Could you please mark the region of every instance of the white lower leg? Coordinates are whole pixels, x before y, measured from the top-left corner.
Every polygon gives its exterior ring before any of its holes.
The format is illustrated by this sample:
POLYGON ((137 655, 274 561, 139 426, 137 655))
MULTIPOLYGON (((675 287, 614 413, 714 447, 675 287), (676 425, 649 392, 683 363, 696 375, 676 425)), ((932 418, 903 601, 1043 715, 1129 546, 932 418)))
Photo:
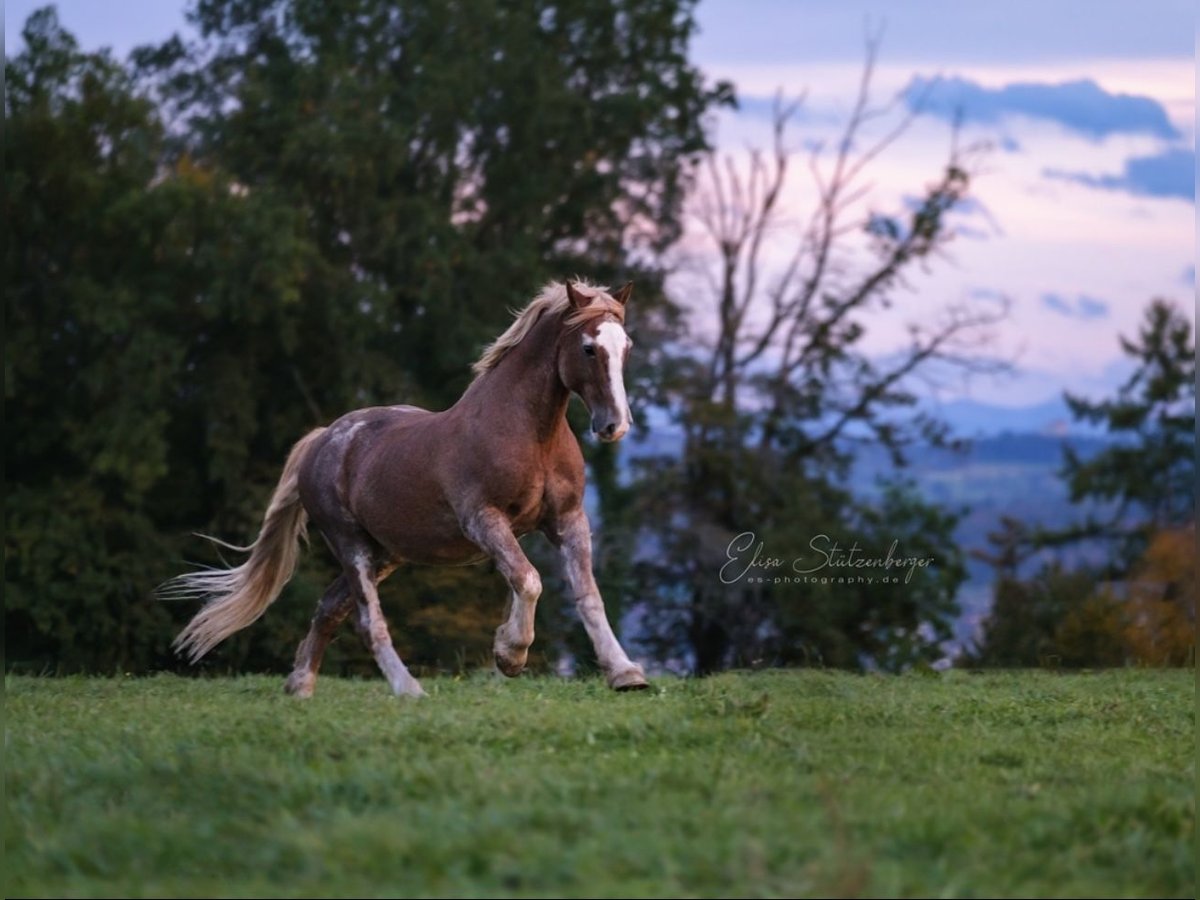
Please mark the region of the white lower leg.
POLYGON ((496 631, 494 650, 498 667, 507 675, 516 675, 524 668, 528 655, 528 651, 535 637, 535 621, 536 607, 542 588, 541 581, 536 571, 531 568, 514 580, 509 616, 496 631))
POLYGON ((379 602, 375 586, 368 575, 360 567, 358 574, 362 597, 359 604, 360 630, 365 637, 381 671, 395 694, 399 696, 427 696, 416 678, 411 675, 395 650, 379 602))
POLYGON ((612 674, 635 668, 635 664, 630 660, 617 639, 608 620, 603 603, 598 593, 593 593, 577 599, 576 607, 592 642, 599 664, 606 673, 612 674))
POLYGON ((646 681, 641 667, 631 661, 619 643, 611 627, 592 571, 590 528, 582 512, 563 527, 561 548, 566 577, 576 599, 576 606, 594 648, 598 662, 605 674, 610 686, 617 688, 646 687, 646 681))

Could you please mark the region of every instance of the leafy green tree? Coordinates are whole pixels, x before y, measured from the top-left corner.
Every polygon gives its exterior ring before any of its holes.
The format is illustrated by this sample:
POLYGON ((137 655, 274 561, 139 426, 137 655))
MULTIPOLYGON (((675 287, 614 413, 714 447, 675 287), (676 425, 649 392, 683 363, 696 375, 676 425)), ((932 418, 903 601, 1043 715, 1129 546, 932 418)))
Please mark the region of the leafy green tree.
POLYGON ((1123 661, 1119 630, 1114 624, 1115 611, 1110 599, 1096 596, 1096 577, 1088 570, 1067 570, 1051 562, 1030 578, 1003 576, 996 583, 992 609, 975 644, 958 663, 970 667, 1013 667, 1115 665, 1123 661))
POLYGON ((1195 415, 1195 362, 1192 324, 1172 302, 1155 299, 1148 304, 1137 337, 1119 339, 1122 349, 1137 365, 1115 397, 1095 402, 1068 394, 1066 399, 1077 420, 1105 427, 1112 441, 1107 448, 1085 460, 1068 445, 1062 471, 1073 501, 1090 509, 1083 521, 1062 530, 1045 530, 1007 519, 990 539, 997 552, 979 555, 997 569, 993 607, 976 647, 964 656, 965 665, 1024 666, 1052 663, 1074 666, 1104 666, 1125 664, 1182 665, 1195 660, 1186 650, 1195 619, 1195 584, 1186 574, 1194 569, 1195 415), (1098 541, 1106 550, 1104 564, 1072 570, 1045 556, 1065 546, 1098 541), (1023 565, 1040 557, 1043 561, 1035 575, 1022 575, 1023 565))
POLYGON ((23 31, 27 51, 6 61, 6 254, 5 452, 8 476, 5 540, 5 620, 7 664, 115 669, 155 658, 146 637, 163 634, 167 611, 147 601, 139 585, 153 577, 152 557, 167 553, 152 520, 140 508, 167 469, 167 449, 161 430, 170 395, 162 375, 176 369, 180 348, 161 342, 151 328, 130 327, 153 321, 162 308, 138 309, 134 290, 154 291, 156 278, 131 259, 104 252, 108 241, 144 253, 149 233, 162 221, 161 208, 142 192, 155 173, 154 149, 162 134, 149 103, 134 94, 122 69, 105 55, 83 56, 49 10, 33 15, 23 31))
POLYGON ((1121 574, 1142 553, 1154 531, 1185 526, 1195 520, 1196 478, 1195 440, 1196 414, 1195 344, 1191 321, 1169 300, 1155 299, 1148 304, 1137 336, 1120 338, 1121 349, 1136 364, 1133 373, 1112 398, 1094 402, 1068 393, 1065 397, 1076 420, 1104 427, 1112 441, 1111 446, 1086 460, 1067 446, 1062 473, 1074 503, 1088 503, 1104 511, 1091 513, 1080 525, 1062 532, 1040 535, 1041 542, 1053 545, 1086 538, 1102 538, 1114 541, 1118 549, 1110 574, 1121 574))
MULTIPOLYGON (((373 327, 372 352, 397 363, 411 377, 416 400, 447 404, 467 385, 468 362, 545 279, 577 272, 608 280, 637 270, 635 254, 659 250, 677 238, 686 160, 707 148, 702 122, 705 110, 728 95, 727 85, 709 89, 685 55, 694 26, 688 1, 617 2, 525 0, 519 3, 361 0, 199 0, 189 13, 200 39, 187 44, 177 40, 137 54, 145 75, 185 127, 178 150, 218 164, 250 192, 277 192, 302 219, 316 253, 310 286, 332 306, 359 312, 373 327)), ((639 286, 639 303, 653 302, 658 278, 649 270, 649 284, 639 286)))
MULTIPOLYGON (((299 234, 296 215, 267 194, 246 195, 219 170, 184 157, 164 165, 165 130, 153 103, 107 53, 83 54, 49 9, 33 14, 24 31, 26 49, 8 62, 5 139, 9 181, 6 389, 6 452, 12 477, 6 534, 6 642, 10 664, 69 669, 135 669, 170 664, 169 637, 186 611, 155 602, 149 592, 186 556, 181 536, 195 529, 235 533, 252 528, 291 439, 312 423, 311 412, 295 398, 304 367, 322 348, 338 356, 327 335, 345 332, 305 301, 300 289, 311 252, 299 234)), ((350 384, 359 372, 350 364, 340 375, 350 384)))
POLYGON ((1062 666, 1066 667, 1157 666, 1187 666, 1195 663, 1196 587, 1196 558, 1194 526, 1157 532, 1125 581, 1103 582, 1095 571, 1084 568, 1069 570, 1051 561, 1032 576, 1022 579, 1011 573, 999 576, 993 608, 975 645, 959 661, 959 665, 993 667, 1062 666))
MULTIPOLYGON (((724 84, 710 89, 685 57, 693 26, 690 2, 470 2, 342 0, 327 3, 203 0, 191 11, 201 39, 186 46, 177 40, 138 55, 146 77, 187 127, 177 150, 226 168, 248 191, 276 193, 306 221, 317 276, 305 287, 330 308, 359 311, 371 334, 362 353, 394 364, 405 376, 350 403, 320 403, 325 416, 351 406, 399 399, 439 407, 451 403, 467 384, 469 362, 543 280, 580 271, 600 280, 637 279, 639 318, 665 303, 653 257, 677 237, 687 159, 708 147, 701 124, 705 111, 730 93, 724 84)), ((428 651, 463 641, 464 617, 475 623, 465 643, 469 657, 485 658, 503 591, 486 570, 458 574, 452 583, 436 571, 404 571, 384 587, 385 599, 415 639, 417 660, 449 662, 428 651)), ((590 453, 601 492, 612 495, 613 452, 601 448, 590 453)), ((601 571, 611 606, 619 612, 618 584, 601 571)), ((555 628, 544 629, 540 647, 552 646, 555 628)))
MULTIPOLYGON (((286 2, 201 0, 190 9, 196 36, 136 51, 132 72, 105 53, 84 54, 47 9, 29 18, 23 51, 8 60, 5 145, 8 172, 6 448, 12 479, 5 532, 8 664, 43 669, 141 669, 172 664, 168 640, 192 610, 156 603, 149 591, 188 560, 220 562, 189 534, 199 530, 239 541, 254 532, 289 445, 308 428, 375 401, 447 404, 466 386, 469 362, 543 280, 579 272, 601 280, 635 276, 647 323, 665 306, 651 256, 676 237, 687 158, 706 147, 701 120, 729 89, 707 87, 685 55, 694 25, 689 2, 597 3, 286 2)), ((503 587, 485 571, 445 574, 430 569, 389 581, 400 649, 419 666, 451 666, 483 658, 503 602, 503 587)), ((311 553, 284 599, 257 628, 230 641, 209 665, 283 669, 331 572, 327 556, 311 553)), ((334 645, 330 667, 364 665, 353 638, 334 645)))
MULTIPOLYGON (((650 650, 663 661, 704 674, 730 667, 808 665, 895 670, 941 657, 957 607, 955 594, 965 575, 963 557, 952 537, 958 515, 925 503, 911 482, 896 480, 880 485, 875 498, 861 499, 830 479, 815 478, 780 467, 765 469, 761 452, 752 449, 724 464, 708 459, 709 472, 721 471, 734 503, 725 507, 742 531, 718 523, 702 505, 713 496, 696 496, 697 487, 673 461, 653 461, 638 484, 641 516, 661 526, 643 530, 634 570, 646 602, 650 650), (778 561, 769 569, 748 566, 761 544, 761 557, 778 561), (889 556, 913 563, 893 566, 884 562, 889 556), (866 562, 865 567, 847 566, 855 560, 866 562)), ((723 489, 711 488, 724 503, 723 489)))

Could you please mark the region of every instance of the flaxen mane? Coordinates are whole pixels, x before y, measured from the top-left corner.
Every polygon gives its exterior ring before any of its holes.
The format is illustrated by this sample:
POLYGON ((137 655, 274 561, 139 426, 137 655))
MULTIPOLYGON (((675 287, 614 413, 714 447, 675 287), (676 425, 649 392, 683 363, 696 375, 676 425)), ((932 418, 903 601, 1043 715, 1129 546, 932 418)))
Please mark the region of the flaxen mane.
MULTIPOLYGON (((479 360, 471 368, 477 377, 494 368, 507 352, 521 342, 543 314, 562 312, 568 307, 569 301, 565 283, 553 281, 547 284, 529 304, 515 314, 515 318, 511 326, 486 348, 479 360)), ((577 292, 593 299, 587 306, 577 310, 565 321, 568 326, 574 326, 611 313, 623 323, 625 307, 609 296, 607 286, 593 285, 583 281, 574 281, 573 286, 577 292)))

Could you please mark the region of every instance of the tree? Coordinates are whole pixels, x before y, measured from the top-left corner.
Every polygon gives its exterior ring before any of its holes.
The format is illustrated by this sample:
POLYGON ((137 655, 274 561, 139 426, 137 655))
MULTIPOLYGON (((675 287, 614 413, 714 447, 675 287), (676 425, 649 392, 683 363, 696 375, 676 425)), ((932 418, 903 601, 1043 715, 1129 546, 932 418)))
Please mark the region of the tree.
MULTIPOLYGON (((353 404, 321 398, 324 415, 355 405, 402 400, 438 408, 451 403, 467 384, 468 362, 543 281, 581 271, 601 281, 634 278, 638 284, 638 316, 647 321, 665 302, 653 258, 677 237, 687 159, 708 147, 702 125, 705 110, 729 97, 728 85, 707 86, 685 55, 694 26, 689 0, 655 0, 649 3, 527 0, 521 3, 354 0, 315 4, 276 0, 204 0, 191 12, 201 39, 186 46, 177 41, 141 55, 144 72, 185 127, 179 150, 227 168, 249 190, 277 193, 310 224, 306 234, 317 252, 309 292, 334 309, 357 310, 370 333, 362 354, 394 363, 402 374, 389 390, 362 392, 353 404)), ((456 591, 437 573, 416 570, 388 582, 384 602, 403 608, 397 620, 453 625, 417 641, 417 662, 448 638, 461 644, 464 617, 475 622, 467 653, 483 652, 502 593, 484 570, 456 576, 456 591), (446 606, 460 610, 447 622, 446 606)), ((611 449, 589 452, 596 473, 612 472, 611 449)), ((543 629, 542 648, 552 644, 554 631, 543 629)), ((304 373, 310 387, 320 377, 304 373)))
POLYGON ((646 3, 528 0, 519 3, 345 0, 316 4, 281 0, 200 0, 189 13, 201 39, 188 44, 176 40, 138 54, 144 72, 183 127, 178 152, 218 163, 250 191, 275 191, 303 216, 320 264, 310 288, 341 309, 358 309, 373 326, 371 350, 403 366, 417 402, 449 403, 466 387, 469 362, 541 282, 578 271, 602 280, 637 273, 640 303, 653 303, 659 279, 637 263, 676 239, 686 160, 708 147, 701 123, 706 109, 728 96, 729 86, 707 87, 685 56, 694 25, 688 0, 654 0, 646 3))
MULTIPOLYGON (((663 304, 649 252, 674 240, 686 158, 706 146, 700 119, 729 89, 707 86, 685 56, 693 26, 690 2, 490 4, 199 0, 189 12, 198 37, 137 51, 132 70, 104 54, 83 54, 49 9, 30 17, 21 54, 8 60, 5 146, 8 163, 7 454, 17 484, 8 497, 6 640, 10 666, 135 670, 170 665, 169 638, 191 611, 154 602, 150 590, 187 561, 216 562, 190 533, 200 531, 236 539, 254 532, 289 445, 306 430, 360 405, 401 400, 439 406, 456 397, 480 348, 544 279, 580 272, 600 279, 634 275, 650 319, 663 304)), ((403 608, 397 646, 419 665, 450 666, 484 657, 502 604, 503 586, 478 570, 453 576, 428 571, 390 581, 390 602, 403 608)), ((278 611, 216 654, 213 667, 284 668, 330 571, 320 551, 309 555, 278 611)), ((358 666, 354 639, 334 647, 328 665, 358 666)))
POLYGON ((1069 447, 1065 448, 1063 472, 1073 503, 1091 503, 1102 511, 1090 513, 1081 524, 1064 531, 1038 534, 1040 544, 1054 546, 1083 539, 1104 539, 1116 544, 1117 553, 1109 575, 1121 575, 1146 547, 1151 534, 1158 530, 1183 527, 1194 521, 1196 478, 1195 449, 1195 349, 1192 324, 1170 300, 1154 299, 1148 305, 1137 337, 1120 337, 1121 350, 1137 364, 1135 370, 1113 398, 1094 402, 1068 393, 1066 399, 1075 419, 1105 428, 1113 442, 1109 448, 1084 461, 1069 447))
MULTIPOLYGON (((908 346, 884 360, 861 349, 869 315, 892 304, 907 272, 934 259, 952 235, 946 216, 968 191, 969 173, 957 151, 905 221, 863 210, 868 166, 909 126, 910 115, 878 140, 870 140, 865 125, 886 112, 869 99, 877 42, 871 39, 858 97, 839 140, 828 155, 818 146, 808 159, 818 201, 801 231, 789 230, 779 205, 794 158, 785 137, 797 105, 776 104, 772 153, 753 152, 747 171, 710 153, 703 162, 694 204, 697 218, 719 262, 708 280, 712 339, 692 340, 664 392, 684 434, 681 457, 658 460, 644 482, 647 519, 663 523, 642 563, 646 587, 666 583, 664 607, 674 617, 693 666, 701 672, 758 659, 898 666, 935 656, 953 610, 962 561, 950 538, 954 518, 924 505, 910 488, 891 487, 875 505, 855 498, 846 485, 855 445, 873 440, 903 463, 903 446, 914 440, 943 441, 945 429, 924 415, 896 415, 917 402, 912 382, 947 367, 966 372, 994 371, 1003 365, 983 351, 1005 309, 958 304, 947 306, 936 320, 908 324, 908 346), (761 590, 729 589, 714 574, 733 539, 749 527, 779 554, 806 549, 813 535, 826 535, 843 546, 924 545, 940 562, 901 592, 870 586, 764 586, 761 590), (762 253, 771 235, 790 234, 790 252, 780 271, 768 272, 762 253), (867 247, 861 253, 854 235, 865 236, 867 247)), ((677 643, 665 655, 681 653, 677 643)))
POLYGON ((1196 613, 1198 596, 1195 525, 1187 527, 1160 531, 1153 536, 1131 579, 1123 634, 1129 657, 1137 664, 1155 666, 1195 666, 1196 613))
MULTIPOLYGON (((204 493, 173 452, 178 383, 194 360, 182 335, 205 320, 205 307, 196 302, 203 283, 219 279, 214 258, 227 248, 215 240, 208 255, 191 254, 197 234, 253 224, 259 215, 232 201, 215 180, 193 169, 161 174, 158 161, 164 133, 150 102, 138 93, 124 69, 105 54, 83 54, 49 9, 32 15, 24 30, 26 50, 8 62, 5 146, 8 166, 7 264, 6 455, 14 480, 6 507, 6 642, 9 663, 75 668, 139 667, 163 661, 170 614, 147 595, 167 556, 178 549, 158 527, 179 512, 201 514, 204 493), (175 492, 179 486, 196 487, 194 496, 175 492)), ((259 259, 288 271, 287 241, 260 232, 259 259)), ((280 223, 257 222, 269 232, 280 223)))
POLYGON ((1030 578, 1000 577, 996 583, 992 608, 975 645, 963 655, 958 664, 970 667, 1020 667, 1089 665, 1099 655, 1108 666, 1120 662, 1120 642, 1113 625, 1115 620, 1107 602, 1094 600, 1096 581, 1092 572, 1067 570, 1051 562, 1030 578), (1069 619, 1072 623, 1067 627, 1070 649, 1065 660, 1061 629, 1069 619))
POLYGON ((1138 337, 1119 339, 1123 351, 1138 363, 1114 398, 1094 402, 1068 393, 1066 398, 1076 419, 1105 426, 1112 440, 1107 448, 1085 460, 1068 445, 1061 474, 1068 486, 1072 502, 1092 507, 1082 522, 1061 530, 1038 529, 1005 519, 1002 529, 989 537, 997 552, 978 555, 995 566, 997 577, 993 607, 977 646, 963 657, 966 665, 1037 665, 1051 658, 1062 665, 1103 666, 1124 664, 1185 665, 1194 662, 1195 582, 1194 495, 1195 487, 1195 367, 1191 322, 1167 300, 1154 300, 1147 306, 1138 337), (1102 566, 1067 570, 1047 553, 1089 540, 1112 548, 1102 566), (1040 557, 1043 563, 1034 575, 1022 576, 1022 564, 1040 557))
POLYGON ((993 607, 974 646, 958 662, 971 667, 1024 667, 1049 665, 1076 668, 1128 665, 1165 666, 1194 665, 1196 608, 1195 535, 1192 527, 1157 532, 1125 581, 1104 582, 1090 569, 1067 570, 1052 560, 1027 579, 1008 573, 998 577, 993 607))

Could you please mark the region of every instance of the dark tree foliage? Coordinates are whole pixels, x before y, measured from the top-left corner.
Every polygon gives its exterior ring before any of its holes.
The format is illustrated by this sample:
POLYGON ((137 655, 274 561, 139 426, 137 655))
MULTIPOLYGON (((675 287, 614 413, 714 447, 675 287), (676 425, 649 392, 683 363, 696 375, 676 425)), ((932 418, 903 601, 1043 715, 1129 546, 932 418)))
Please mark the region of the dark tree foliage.
POLYGON ((976 554, 996 568, 997 579, 993 606, 976 646, 963 656, 964 665, 1027 666, 1050 663, 1071 666, 1104 666, 1130 663, 1157 665, 1194 664, 1195 582, 1195 348, 1191 322, 1172 302, 1156 298, 1148 304, 1137 337, 1120 339, 1122 349, 1135 363, 1135 369, 1113 398, 1094 401, 1068 394, 1066 399, 1076 419, 1105 428, 1112 441, 1108 448, 1084 460, 1068 446, 1062 471, 1072 501, 1095 510, 1076 525, 1051 532, 1007 519, 990 539, 994 552, 976 554), (1104 564, 1071 571, 1046 555, 1079 542, 1098 542, 1107 551, 1104 564), (1024 577, 1021 566, 1041 557, 1038 572, 1024 577))
MULTIPOLYGON (((201 1, 189 13, 198 36, 135 52, 133 68, 79 49, 49 9, 34 14, 25 27, 23 52, 7 59, 6 448, 10 477, 5 542, 7 663, 36 670, 139 670, 172 664, 168 640, 193 609, 159 604, 150 591, 191 559, 218 562, 190 533, 197 530, 241 542, 253 536, 289 445, 307 430, 359 405, 402 401, 444 406, 465 386, 470 360, 544 280, 578 272, 599 280, 634 277, 646 327, 668 314, 652 255, 675 238, 688 156, 706 148, 700 119, 729 89, 706 87, 685 56, 693 27, 689 2, 486 3, 201 1)), ((450 666, 484 656, 503 603, 502 585, 486 573, 428 570, 389 581, 398 649, 417 664, 450 666)), ((330 570, 326 556, 313 552, 271 615, 213 655, 216 667, 284 668, 330 570)), ((353 638, 332 648, 330 667, 360 664, 353 638)))
POLYGON ((1148 304, 1137 337, 1120 337, 1121 350, 1135 363, 1135 370, 1113 398, 1094 402, 1067 393, 1066 400, 1076 420, 1105 427, 1113 445, 1085 461, 1068 446, 1062 472, 1074 503, 1092 503, 1110 510, 1107 516, 1093 514, 1078 526, 1061 533, 1040 535, 1041 542, 1053 545, 1085 538, 1108 538, 1116 547, 1110 574, 1122 575, 1144 550, 1154 531, 1187 525, 1195 520, 1196 482, 1196 388, 1195 345, 1191 322, 1172 302, 1157 298, 1148 304))
POLYGON ((979 641, 960 659, 958 664, 973 667, 1079 667, 1120 665, 1125 662, 1116 604, 1109 598, 1098 594, 1095 573, 1084 570, 1067 570, 1050 563, 1027 580, 1003 575, 996 583, 993 604, 979 641))
POLYGON ((896 670, 938 658, 957 609, 956 591, 966 576, 962 555, 952 537, 958 514, 925 503, 911 482, 898 480, 880 485, 874 498, 859 497, 833 479, 808 476, 784 463, 766 463, 760 450, 719 458, 706 451, 707 474, 703 481, 689 481, 687 469, 665 460, 649 464, 639 485, 642 518, 657 524, 637 555, 635 570, 646 600, 651 648, 665 662, 703 674, 730 667, 805 665, 896 670), (771 569, 747 568, 761 544, 760 558, 777 560, 771 569), (903 565, 880 563, 889 558, 922 561, 903 565), (717 518, 716 508, 729 518, 717 518))
MULTIPOLYGON (((448 404, 466 387, 468 362, 542 280, 578 271, 600 281, 626 276, 647 253, 669 245, 678 235, 685 160, 706 148, 702 116, 728 89, 709 90, 685 56, 692 27, 689 3, 670 0, 643 2, 521 2, 414 0, 400 4, 371 0, 200 0, 190 14, 200 39, 144 51, 138 59, 183 128, 178 150, 218 164, 250 192, 272 191, 300 214, 321 268, 310 289, 331 305, 358 311, 372 326, 369 348, 402 366, 428 401, 448 404)), ((639 290, 639 302, 653 300, 656 278, 639 290)))

